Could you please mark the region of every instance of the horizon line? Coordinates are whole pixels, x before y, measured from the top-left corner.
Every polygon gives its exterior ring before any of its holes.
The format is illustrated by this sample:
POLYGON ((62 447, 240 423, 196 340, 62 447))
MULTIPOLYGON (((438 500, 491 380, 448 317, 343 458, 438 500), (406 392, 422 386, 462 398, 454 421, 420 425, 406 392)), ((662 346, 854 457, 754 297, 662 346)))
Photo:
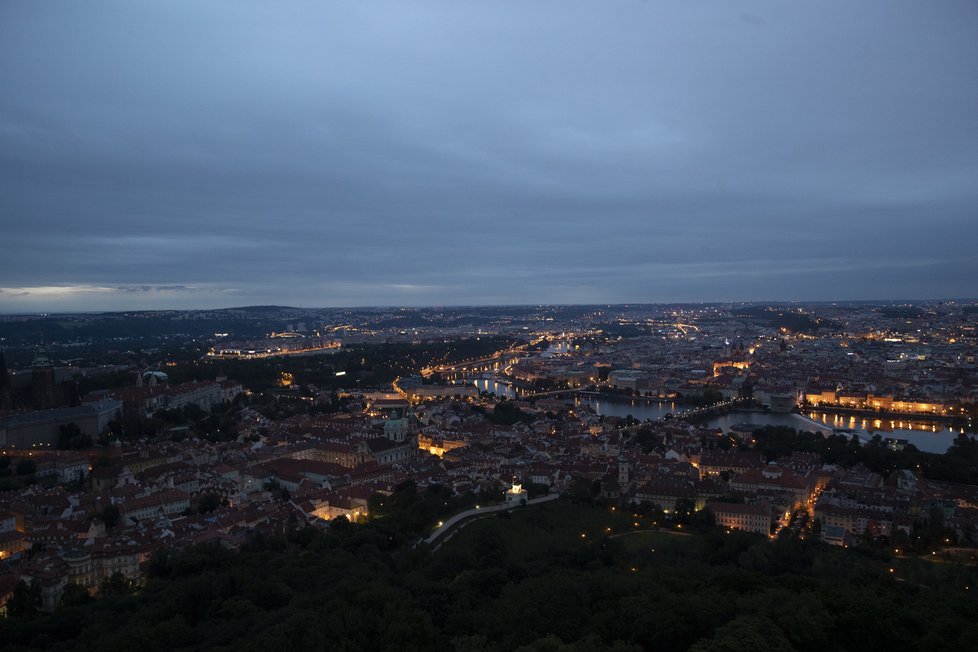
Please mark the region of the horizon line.
POLYGON ((898 303, 903 304, 938 303, 977 303, 978 298, 970 297, 914 298, 885 299, 881 298, 865 299, 825 299, 815 300, 793 299, 703 301, 675 301, 592 303, 483 303, 461 304, 399 304, 299 306, 272 304, 256 304, 203 308, 160 308, 65 311, 61 310, 22 312, 6 312, 0 308, 0 317, 40 317, 58 315, 103 315, 129 313, 203 312, 241 310, 258 308, 302 310, 368 310, 389 309, 402 310, 484 308, 506 308, 609 307, 668 306, 720 306, 740 304, 747 305, 768 305, 785 304, 808 305, 814 304, 827 305, 898 303))

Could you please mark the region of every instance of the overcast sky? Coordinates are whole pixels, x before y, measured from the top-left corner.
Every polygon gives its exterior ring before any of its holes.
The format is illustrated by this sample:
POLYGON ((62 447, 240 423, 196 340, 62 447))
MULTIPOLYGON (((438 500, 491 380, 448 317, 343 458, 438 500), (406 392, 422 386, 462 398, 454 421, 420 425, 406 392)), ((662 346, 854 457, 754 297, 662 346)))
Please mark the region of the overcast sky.
POLYGON ((734 2, 605 0, 423 1, 67 1, 5 0, 0 3, 0 312, 225 306, 270 303, 310 306, 774 300, 975 297, 978 288, 978 3, 945 1, 734 2))

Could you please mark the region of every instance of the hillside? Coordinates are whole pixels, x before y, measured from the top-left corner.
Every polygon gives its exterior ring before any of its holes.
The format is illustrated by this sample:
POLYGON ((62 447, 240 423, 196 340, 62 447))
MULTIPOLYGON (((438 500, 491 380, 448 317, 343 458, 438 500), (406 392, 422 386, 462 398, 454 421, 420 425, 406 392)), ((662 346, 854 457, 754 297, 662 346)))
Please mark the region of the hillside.
POLYGON ((152 579, 138 595, 109 597, 52 614, 7 618, 0 626, 6 650, 283 650, 642 650, 969 650, 978 649, 978 605, 967 586, 977 580, 975 570, 914 560, 893 561, 797 540, 771 542, 762 537, 712 530, 692 535, 652 530, 647 518, 565 501, 472 522, 436 552, 406 545, 434 503, 430 494, 397 498, 395 510, 365 526, 336 526, 326 533, 302 530, 288 541, 256 541, 237 554, 211 547, 153 558, 152 579))

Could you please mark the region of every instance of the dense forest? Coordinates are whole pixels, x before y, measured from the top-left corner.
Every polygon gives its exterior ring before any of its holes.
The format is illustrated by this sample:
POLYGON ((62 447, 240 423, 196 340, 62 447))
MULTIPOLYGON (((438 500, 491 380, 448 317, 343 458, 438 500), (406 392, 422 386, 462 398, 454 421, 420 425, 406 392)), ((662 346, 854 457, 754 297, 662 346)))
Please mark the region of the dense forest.
POLYGON ((376 517, 361 527, 338 521, 327 531, 300 529, 285 540, 254 539, 238 553, 207 546, 153 557, 148 582, 136 595, 115 594, 90 602, 85 596, 52 615, 37 614, 20 603, 17 613, 0 623, 4 649, 115 650, 431 650, 776 650, 978 650, 978 602, 974 597, 975 569, 909 558, 889 559, 884 554, 837 549, 792 537, 777 540, 709 528, 694 534, 654 529, 645 517, 588 503, 565 500, 472 521, 438 549, 411 545, 441 514, 463 506, 444 491, 417 492, 409 484, 387 499, 373 501, 376 517))

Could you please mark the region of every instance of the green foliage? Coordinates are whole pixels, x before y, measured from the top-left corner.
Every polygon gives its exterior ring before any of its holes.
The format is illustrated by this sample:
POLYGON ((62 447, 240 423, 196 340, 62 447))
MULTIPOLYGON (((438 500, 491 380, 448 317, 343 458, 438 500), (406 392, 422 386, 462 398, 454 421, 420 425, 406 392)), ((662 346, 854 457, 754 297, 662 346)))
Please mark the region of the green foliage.
POLYGON ((491 422, 498 425, 513 425, 519 422, 532 420, 532 416, 508 401, 503 401, 495 405, 492 412, 487 415, 487 419, 491 422))
MULTIPOLYGON (((202 514, 211 513, 223 504, 227 504, 226 499, 223 499, 218 495, 214 493, 206 493, 199 496, 194 500, 192 505, 184 512, 187 514, 202 514)), ((283 491, 279 487, 278 491, 283 491)))
POLYGON ((739 617, 719 628, 713 636, 698 642, 691 648, 689 652, 754 652, 758 650, 763 650, 771 652, 792 652, 793 648, 781 629, 767 618, 755 616, 739 617))
POLYGON ((650 452, 659 446, 661 439, 650 429, 652 428, 644 427, 638 430, 635 435, 634 440, 641 448, 643 453, 648 453, 650 452))
POLYGON ((978 485, 978 443, 967 436, 959 436, 945 454, 925 453, 910 444, 901 450, 890 449, 878 436, 862 445, 857 438, 834 434, 827 436, 780 426, 767 426, 754 431, 755 448, 763 453, 768 460, 774 460, 793 451, 815 452, 827 463, 851 466, 861 463, 876 472, 887 475, 896 469, 910 469, 934 480, 978 485))
POLYGON ((32 460, 23 458, 17 461, 16 468, 16 475, 29 475, 36 472, 36 463, 32 460))
POLYGON ((99 592, 102 596, 113 596, 126 595, 130 593, 132 589, 132 583, 121 573, 117 571, 100 583, 99 592))
POLYGON ((83 434, 77 423, 71 422, 70 423, 59 426, 59 434, 57 447, 61 449, 83 449, 92 447, 94 443, 92 439, 89 435, 83 434))
POLYGON ((77 606, 89 603, 92 599, 87 590, 81 586, 70 581, 62 590, 62 605, 66 607, 77 606))
POLYGON ((96 513, 96 514, 104 523, 108 529, 112 529, 117 526, 121 517, 121 513, 119 507, 113 504, 108 504, 96 513))
POLYGON ((38 614, 41 603, 41 598, 40 585, 36 583, 27 583, 22 580, 17 583, 7 606, 8 616, 24 618, 29 618, 38 614))
POLYGON ((157 554, 150 562, 151 579, 139 595, 127 595, 123 578, 113 578, 101 589, 110 594, 92 604, 65 608, 54 614, 24 617, 25 584, 15 596, 18 613, 0 623, 0 637, 10 649, 189 650, 464 650, 468 651, 539 650, 580 651, 695 650, 703 652, 749 650, 971 650, 978 639, 978 603, 955 582, 976 580, 946 563, 947 576, 923 575, 897 583, 878 560, 798 539, 771 541, 761 536, 712 530, 695 536, 649 529, 650 517, 565 500, 471 521, 435 552, 415 545, 418 525, 442 509, 458 509, 444 488, 422 491, 407 482, 391 496, 372 499, 373 519, 363 526, 336 521, 327 531, 301 530, 289 541, 255 539, 236 554, 213 545, 157 554))

